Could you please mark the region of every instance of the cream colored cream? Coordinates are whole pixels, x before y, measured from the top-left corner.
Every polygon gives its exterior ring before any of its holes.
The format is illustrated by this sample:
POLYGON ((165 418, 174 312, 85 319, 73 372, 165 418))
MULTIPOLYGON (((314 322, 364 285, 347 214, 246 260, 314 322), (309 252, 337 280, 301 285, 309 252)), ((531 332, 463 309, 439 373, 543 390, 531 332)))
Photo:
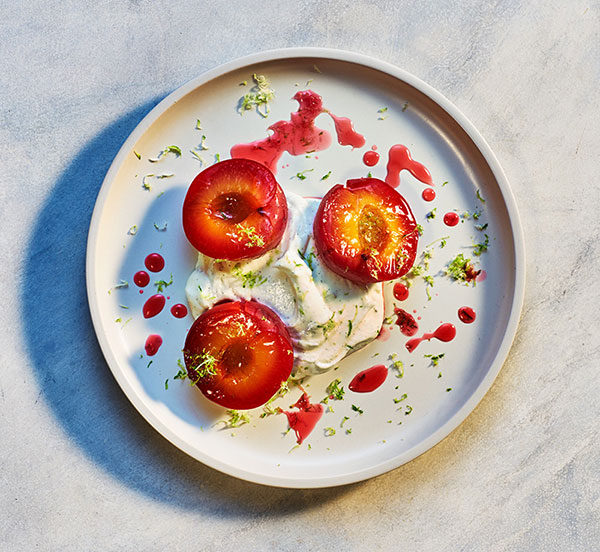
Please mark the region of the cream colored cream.
POLYGON ((275 311, 286 325, 293 340, 295 357, 294 376, 299 377, 326 372, 336 366, 345 356, 369 343, 378 335, 383 322, 384 310, 381 284, 363 286, 355 284, 335 274, 323 265, 316 253, 312 236, 313 221, 320 200, 303 198, 293 193, 287 193, 289 220, 280 246, 257 259, 236 262, 218 261, 199 253, 197 264, 186 285, 186 293, 193 316, 197 318, 204 310, 221 300, 254 299, 275 311))

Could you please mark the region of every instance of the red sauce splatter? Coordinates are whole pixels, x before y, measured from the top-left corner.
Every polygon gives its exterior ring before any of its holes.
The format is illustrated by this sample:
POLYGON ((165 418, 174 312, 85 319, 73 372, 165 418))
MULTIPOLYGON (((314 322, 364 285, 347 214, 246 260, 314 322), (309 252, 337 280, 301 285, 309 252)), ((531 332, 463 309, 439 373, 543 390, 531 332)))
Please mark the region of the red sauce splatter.
POLYGON ((170 310, 172 315, 177 318, 183 318, 187 315, 188 311, 186 306, 182 304, 179 303, 172 306, 170 310))
POLYGON ((158 351, 163 342, 162 337, 156 334, 152 334, 146 339, 145 346, 145 351, 148 356, 154 356, 158 351))
POLYGON ((353 147, 362 147, 365 143, 365 137, 354 130, 351 120, 345 117, 338 117, 324 109, 321 96, 310 90, 296 92, 294 99, 298 102, 299 106, 296 112, 291 113, 289 121, 281 120, 268 127, 272 134, 265 138, 249 143, 236 144, 230 149, 231 158, 246 158, 262 163, 275 174, 278 162, 285 151, 294 156, 325 150, 331 145, 331 137, 330 133, 315 126, 314 121, 321 113, 326 112, 332 117, 337 135, 338 144, 349 145, 353 147))
POLYGON ((364 136, 356 132, 353 127, 352 122, 348 117, 338 117, 329 111, 328 113, 334 121, 335 128, 337 135, 338 143, 343 146, 348 145, 352 146, 354 148, 364 146, 366 141, 364 136))
POLYGON ((393 288, 393 297, 399 301, 405 301, 409 296, 409 289, 405 284, 401 282, 397 282, 393 288))
POLYGON ((314 120, 323 112, 322 97, 310 90, 296 92, 294 98, 299 104, 298 110, 291 114, 289 121, 279 121, 267 128, 273 133, 268 137, 250 143, 233 145, 230 152, 232 158, 246 158, 262 163, 275 173, 277 163, 281 156, 286 151, 292 155, 299 155, 314 151, 322 151, 331 145, 331 135, 326 131, 315 127, 314 120))
POLYGON ((400 308, 395 308, 394 313, 397 317, 396 323, 399 327, 402 334, 410 337, 416 334, 418 330, 418 324, 415 319, 411 314, 404 310, 400 308))
POLYGON ((133 279, 134 283, 139 287, 143 287, 147 286, 150 281, 150 277, 148 273, 144 271, 139 271, 134 275, 133 279))
POLYGON ((430 202, 434 200, 436 196, 436 191, 432 188, 426 188, 422 193, 422 197, 424 201, 430 202))
POLYGON ((397 187, 400 182, 400 172, 407 169, 415 178, 428 185, 433 185, 433 181, 429 170, 422 164, 412 159, 410 152, 406 146, 399 144, 391 147, 388 154, 387 175, 385 179, 386 183, 393 187, 397 187))
POLYGON ((374 391, 382 385, 386 379, 389 371, 385 365, 376 365, 363 371, 362 371, 355 375, 348 387, 352 391, 358 393, 365 393, 374 391))
POLYGON ((145 264, 146 268, 152 272, 159 272, 165 267, 165 262, 163 258, 160 254, 156 253, 152 253, 147 256, 145 260, 145 264))
POLYGON ((380 158, 380 157, 379 153, 375 151, 369 150, 363 155, 363 160, 364 164, 370 167, 375 166, 378 162, 380 158))
POLYGON ((446 225, 451 227, 457 225, 460 219, 459 215, 455 212, 449 212, 444 215, 444 216, 443 220, 446 225))
POLYGON ((413 352, 422 341, 434 338, 444 342, 450 342, 456 335, 456 329, 454 325, 450 323, 444 323, 437 328, 433 333, 427 333, 420 337, 409 340, 405 345, 409 353, 413 352))
POLYGON ((159 314, 163 310, 166 301, 165 297, 161 294, 155 294, 147 299, 143 307, 143 314, 144 318, 151 318, 159 314))
POLYGON ((463 306, 458 311, 458 316, 461 321, 466 324, 469 324, 474 322, 476 318, 476 313, 471 307, 463 306))
POLYGON ((290 428, 294 430, 297 438, 297 443, 300 445, 313 430, 323 414, 323 405, 319 403, 311 405, 308 394, 304 391, 302 395, 293 406, 299 411, 288 412, 290 411, 283 411, 287 418, 290 428))

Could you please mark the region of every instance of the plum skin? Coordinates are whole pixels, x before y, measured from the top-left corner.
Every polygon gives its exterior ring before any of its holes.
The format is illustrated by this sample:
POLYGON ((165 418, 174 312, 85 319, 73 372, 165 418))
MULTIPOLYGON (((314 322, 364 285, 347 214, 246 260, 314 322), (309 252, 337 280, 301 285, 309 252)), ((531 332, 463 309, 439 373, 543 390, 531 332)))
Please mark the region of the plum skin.
POLYGON ((294 359, 291 339, 284 324, 270 308, 253 301, 228 301, 214 306, 200 315, 189 330, 185 343, 184 358, 188 376, 208 399, 229 409, 244 410, 255 408, 264 404, 276 393, 291 374, 294 359), (212 373, 200 377, 196 370, 198 358, 207 358, 208 353, 214 360, 212 373))
POLYGON ((183 205, 182 214, 183 229, 189 242, 200 252, 212 258, 235 260, 255 258, 274 248, 280 243, 287 223, 288 213, 285 194, 271 171, 262 164, 246 159, 231 159, 214 164, 197 175, 189 186, 183 205))

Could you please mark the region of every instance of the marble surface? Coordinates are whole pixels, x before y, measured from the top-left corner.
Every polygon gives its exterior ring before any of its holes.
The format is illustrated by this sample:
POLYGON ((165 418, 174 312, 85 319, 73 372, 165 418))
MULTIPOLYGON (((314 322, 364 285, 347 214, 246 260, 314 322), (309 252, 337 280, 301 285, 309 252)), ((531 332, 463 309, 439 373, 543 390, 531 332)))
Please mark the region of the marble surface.
POLYGON ((450 1, 433 3, 385 0, 269 2, 189 2, 34 0, 26 3, 0 5, 0 234, 2 241, 0 424, 0 549, 5 550, 424 550, 595 550, 600 542, 599 307, 594 275, 600 270, 600 188, 598 181, 600 78, 600 4, 596 1, 450 1), (323 46, 353 50, 392 62, 438 88, 468 116, 494 149, 511 183, 522 216, 528 253, 526 299, 517 338, 497 382, 469 418, 441 444, 400 469, 366 482, 328 490, 284 490, 241 482, 203 466, 171 446, 138 415, 112 378, 98 346, 87 309, 84 268, 87 231, 97 191, 115 153, 138 122, 162 97, 193 77, 228 60, 260 50, 295 46, 323 46))

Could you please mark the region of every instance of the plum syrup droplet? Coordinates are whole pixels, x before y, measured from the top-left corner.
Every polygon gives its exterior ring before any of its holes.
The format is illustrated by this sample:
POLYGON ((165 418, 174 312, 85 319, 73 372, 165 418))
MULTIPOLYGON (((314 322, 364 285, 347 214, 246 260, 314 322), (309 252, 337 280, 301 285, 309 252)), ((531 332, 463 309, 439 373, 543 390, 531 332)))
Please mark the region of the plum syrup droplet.
POLYGON ((134 276, 133 278, 134 284, 138 286, 139 287, 143 287, 147 286, 150 281, 150 277, 147 272, 143 271, 138 271, 134 276))
POLYGON ((476 313, 471 307, 463 306, 458 311, 458 316, 461 321, 466 324, 469 324, 474 322, 476 318, 476 313))
POLYGON ((424 201, 430 202, 434 200, 436 196, 436 191, 432 188, 426 188, 422 193, 422 197, 424 201))
POLYGON ((387 175, 385 179, 386 183, 393 187, 397 187, 400 182, 400 172, 407 169, 415 178, 428 185, 433 186, 433 181, 430 172, 424 165, 412 159, 409 149, 405 145, 398 144, 391 147, 388 154, 387 175))
POLYGON ((376 365, 363 371, 362 371, 355 375, 348 387, 352 392, 361 393, 372 392, 381 386, 387 378, 388 370, 385 365, 376 365))
POLYGON ((165 305, 166 300, 163 294, 156 294, 148 298, 143 307, 143 314, 144 318, 151 318, 159 314, 163 309, 165 305))
POLYGON ((151 253, 146 257, 145 261, 145 265, 148 270, 152 272, 159 272, 165 267, 165 262, 163 258, 160 254, 156 253, 151 253))
POLYGON ((156 334, 151 334, 146 340, 145 345, 145 349, 147 356, 154 356, 158 351, 163 342, 162 337, 156 334))
POLYGON ((402 282, 397 282, 393 288, 393 297, 399 301, 403 301, 407 299, 409 295, 409 290, 406 284, 402 282))
POLYGON ((444 215, 444 216, 443 220, 446 225, 452 227, 457 225, 460 219, 459 215, 455 212, 449 212, 444 215))
POLYGON ((188 311, 186 306, 180 303, 172 306, 170 310, 171 310, 171 314, 176 318, 183 318, 187 315, 188 311))
POLYGON ((363 156, 363 163, 367 166, 371 167, 376 165, 378 162, 380 158, 380 156, 378 152, 372 150, 366 151, 363 156))
POLYGON ((304 391, 302 395, 293 406, 299 411, 282 411, 287 416, 289 427, 295 431, 297 442, 300 445, 313 430, 323 414, 323 405, 319 403, 311 405, 308 394, 304 391))
POLYGON ((454 325, 450 323, 444 323, 437 328, 434 332, 425 334, 421 337, 410 339, 405 345, 409 353, 412 353, 422 341, 435 338, 443 342, 450 342, 456 335, 456 329, 454 325))

